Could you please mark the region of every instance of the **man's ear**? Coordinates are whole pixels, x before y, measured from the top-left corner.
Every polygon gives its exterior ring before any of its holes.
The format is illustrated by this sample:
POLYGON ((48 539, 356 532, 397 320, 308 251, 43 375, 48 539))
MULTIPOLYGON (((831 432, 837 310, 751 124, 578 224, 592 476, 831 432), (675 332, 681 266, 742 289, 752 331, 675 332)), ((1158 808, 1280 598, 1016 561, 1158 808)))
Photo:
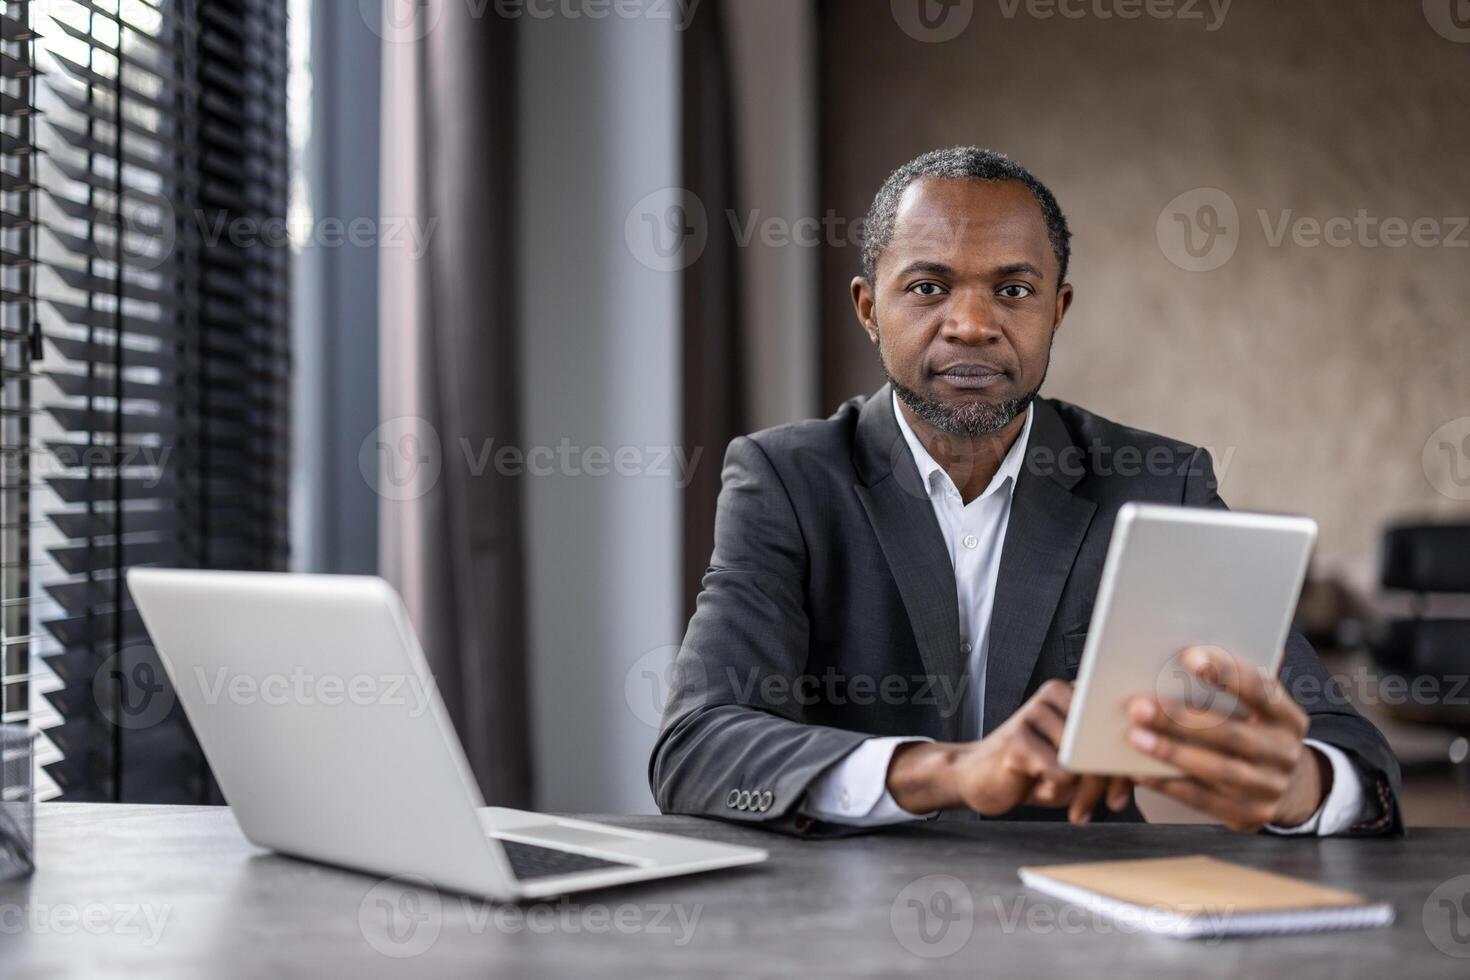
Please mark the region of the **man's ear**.
POLYGON ((852 279, 850 286, 853 304, 857 318, 872 344, 877 345, 879 339, 874 311, 875 299, 872 285, 865 276, 857 276, 852 279))
POLYGON ((1074 297, 1073 287, 1069 283, 1065 283, 1057 290, 1053 335, 1060 329, 1063 319, 1070 308, 1074 297))

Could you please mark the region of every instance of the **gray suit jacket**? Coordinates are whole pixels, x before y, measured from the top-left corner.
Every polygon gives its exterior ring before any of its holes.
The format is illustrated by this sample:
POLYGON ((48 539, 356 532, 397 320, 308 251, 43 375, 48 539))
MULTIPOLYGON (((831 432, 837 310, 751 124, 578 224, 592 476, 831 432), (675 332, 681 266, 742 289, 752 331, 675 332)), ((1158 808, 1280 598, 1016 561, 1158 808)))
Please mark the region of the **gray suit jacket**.
MULTIPOLYGON (((809 784, 870 736, 915 735, 961 741, 959 702, 966 676, 952 563, 925 489, 893 414, 888 385, 873 396, 846 401, 831 418, 783 426, 733 440, 726 453, 711 562, 678 658, 661 729, 650 763, 650 786, 662 811, 724 818, 804 835, 847 832, 804 816, 799 807, 809 784)), ((1223 508, 1208 452, 1121 425, 1060 401, 1038 399, 1024 463, 1015 488, 993 605, 983 715, 986 734, 1012 714, 1047 678, 1075 678, 1117 509, 1129 500, 1223 508)), ((1398 765, 1381 734, 1340 697, 1305 638, 1290 634, 1282 676, 1311 718, 1310 737, 1340 747, 1359 766, 1379 813, 1355 833, 1401 832, 1398 765)), ((1064 810, 1019 809, 1010 819, 1064 819, 1064 810)), ((1101 807, 1095 819, 1119 819, 1101 807)), ((1142 819, 1132 806, 1121 819, 1142 819)))

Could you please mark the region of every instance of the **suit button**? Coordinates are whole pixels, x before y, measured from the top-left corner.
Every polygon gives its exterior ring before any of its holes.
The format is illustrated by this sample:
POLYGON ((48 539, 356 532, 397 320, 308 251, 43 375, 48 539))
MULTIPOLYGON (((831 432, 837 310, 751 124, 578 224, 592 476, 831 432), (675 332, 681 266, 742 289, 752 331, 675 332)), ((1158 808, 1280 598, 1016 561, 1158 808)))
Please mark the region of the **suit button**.
POLYGON ((751 791, 746 790, 740 791, 739 801, 736 808, 743 811, 750 809, 752 797, 751 791))
POLYGON ((961 653, 969 654, 973 650, 972 645, 968 642, 963 642, 961 645, 961 653))
POLYGON ((727 796, 726 801, 727 808, 735 808, 739 799, 739 791, 735 789, 732 789, 727 796))
POLYGON ((774 798, 771 791, 764 791, 761 795, 759 810, 763 812, 769 810, 773 803, 774 798))

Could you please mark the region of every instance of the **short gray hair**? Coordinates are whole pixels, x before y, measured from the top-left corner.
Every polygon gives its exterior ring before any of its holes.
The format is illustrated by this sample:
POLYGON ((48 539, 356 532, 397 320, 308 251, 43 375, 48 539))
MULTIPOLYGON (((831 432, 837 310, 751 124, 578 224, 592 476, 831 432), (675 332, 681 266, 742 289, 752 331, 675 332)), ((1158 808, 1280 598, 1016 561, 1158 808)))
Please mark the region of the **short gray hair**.
POLYGON ((916 180, 926 177, 995 181, 1014 180, 1026 186, 1037 201, 1047 226, 1049 239, 1059 263, 1059 285, 1066 281, 1070 255, 1070 233, 1066 219, 1050 190, 1022 166, 1001 153, 971 146, 960 146, 930 151, 904 164, 888 177, 875 197, 865 219, 862 257, 864 276, 874 284, 878 258, 893 240, 898 204, 905 190, 916 180))

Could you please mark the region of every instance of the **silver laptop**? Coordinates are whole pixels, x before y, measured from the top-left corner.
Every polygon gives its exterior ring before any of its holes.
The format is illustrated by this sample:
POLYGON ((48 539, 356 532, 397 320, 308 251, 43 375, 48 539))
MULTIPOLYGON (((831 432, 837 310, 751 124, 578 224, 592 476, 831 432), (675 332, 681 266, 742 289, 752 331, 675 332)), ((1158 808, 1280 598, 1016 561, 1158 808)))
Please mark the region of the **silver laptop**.
POLYGON ((385 876, 416 875, 443 889, 510 901, 761 862, 766 851, 484 805, 399 596, 381 578, 134 568, 126 579, 160 658, 243 834, 253 843, 281 853, 385 876))

